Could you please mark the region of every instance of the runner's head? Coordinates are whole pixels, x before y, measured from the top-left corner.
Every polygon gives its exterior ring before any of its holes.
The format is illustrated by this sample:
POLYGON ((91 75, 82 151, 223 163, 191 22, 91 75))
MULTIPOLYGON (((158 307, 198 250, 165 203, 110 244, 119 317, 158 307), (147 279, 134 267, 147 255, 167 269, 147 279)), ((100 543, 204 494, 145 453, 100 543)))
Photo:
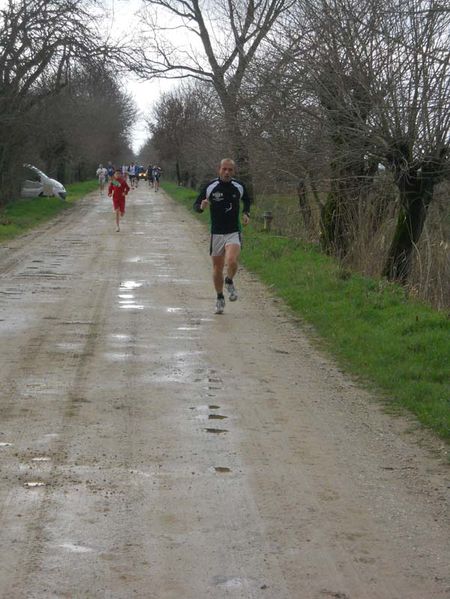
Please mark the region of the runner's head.
POLYGON ((219 168, 219 177, 222 181, 227 182, 231 181, 235 173, 235 162, 229 158, 225 158, 221 160, 219 168))
POLYGON ((121 169, 116 169, 114 172, 114 178, 117 179, 121 177, 122 175, 121 171, 119 170, 121 169))

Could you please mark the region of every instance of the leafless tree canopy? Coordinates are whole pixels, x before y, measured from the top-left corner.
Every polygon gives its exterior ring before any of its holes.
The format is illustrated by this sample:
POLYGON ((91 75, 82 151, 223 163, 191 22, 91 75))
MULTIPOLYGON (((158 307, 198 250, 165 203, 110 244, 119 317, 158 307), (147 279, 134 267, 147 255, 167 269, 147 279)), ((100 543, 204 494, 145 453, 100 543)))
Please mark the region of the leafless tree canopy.
POLYGON ((180 88, 162 97, 148 122, 152 137, 147 147, 165 161, 165 173, 172 170, 179 182, 193 185, 210 171, 222 154, 233 155, 240 168, 240 175, 261 194, 277 191, 298 195, 298 213, 288 217, 290 227, 297 223, 306 238, 320 241, 324 249, 347 263, 359 260, 363 250, 377 255, 368 271, 408 284, 417 269, 419 248, 426 237, 430 249, 428 262, 445 263, 448 209, 443 190, 449 181, 450 111, 450 10, 439 0, 143 0, 134 38, 114 47, 103 42, 95 16, 100 4, 83 0, 9 0, 0 12, 0 187, 4 200, 14 178, 14 167, 34 135, 34 154, 50 168, 64 171, 75 163, 81 176, 85 164, 109 147, 117 158, 128 145, 125 129, 134 118, 133 108, 118 82, 113 66, 118 64, 143 78, 180 78, 180 88), (432 235, 428 219, 441 224, 432 235))
POLYGON ((95 69, 101 83, 103 73, 107 73, 109 62, 117 51, 103 42, 94 11, 97 7, 97 2, 82 0, 60 0, 56 1, 32 0, 9 0, 0 12, 0 202, 6 201, 16 190, 18 168, 21 163, 36 158, 46 163, 46 158, 39 156, 39 144, 54 148, 44 152, 47 157, 63 153, 65 162, 69 159, 68 142, 69 133, 63 124, 71 120, 73 113, 58 116, 65 102, 55 103, 54 98, 71 88, 72 81, 82 72, 87 73, 95 69), (40 130, 40 136, 33 139, 33 134, 40 130))
POLYGON ((244 134, 240 108, 240 95, 242 84, 251 64, 273 26, 293 4, 295 0, 221 0, 214 2, 195 0, 143 0, 147 8, 145 26, 140 47, 136 48, 137 64, 135 70, 140 76, 191 77, 210 83, 218 95, 228 126, 228 135, 236 158, 247 178, 251 178, 247 145, 244 134), (180 36, 174 37, 177 31, 185 35, 185 42, 180 47, 180 36))
MULTIPOLYGON (((388 216, 398 222, 390 231, 391 240, 378 262, 386 276, 406 283, 412 272, 414 255, 439 186, 449 176, 450 116, 450 11, 438 0, 296 0, 290 3, 222 2, 148 2, 147 38, 143 41, 141 74, 149 76, 196 77, 212 85, 221 104, 216 123, 224 123, 225 132, 235 141, 235 152, 251 163, 250 172, 257 177, 259 186, 285 186, 299 193, 300 217, 312 237, 317 226, 324 249, 348 261, 355 252, 362 235, 386 238, 385 223, 388 216), (171 14, 170 26, 176 29, 179 41, 185 31, 191 41, 170 43, 158 7, 171 14), (270 3, 272 12, 264 12, 270 3)), ((224 132, 219 124, 217 138, 224 132)))
POLYGON ((153 147, 157 154, 159 161, 163 161, 167 166, 166 173, 177 179, 178 184, 194 187, 205 179, 215 176, 215 169, 210 166, 218 164, 222 157, 223 145, 216 143, 217 137, 224 128, 221 110, 211 88, 205 84, 192 83, 185 83, 178 89, 172 92, 164 94, 155 107, 152 115, 147 122, 152 136, 153 147))

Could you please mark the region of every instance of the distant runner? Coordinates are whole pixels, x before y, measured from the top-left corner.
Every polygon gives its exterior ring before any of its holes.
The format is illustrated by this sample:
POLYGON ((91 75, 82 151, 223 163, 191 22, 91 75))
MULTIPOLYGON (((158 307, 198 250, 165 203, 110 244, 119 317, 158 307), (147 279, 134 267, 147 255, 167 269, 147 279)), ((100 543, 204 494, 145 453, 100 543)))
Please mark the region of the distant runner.
POLYGON ((99 166, 96 172, 96 174, 98 178, 99 186, 99 190, 102 195, 104 188, 108 175, 108 172, 106 168, 101 164, 99 164, 99 166))
POLYGON ((151 164, 149 164, 147 168, 147 180, 149 184, 150 187, 153 187, 153 168, 151 164))
POLYGON ((159 182, 161 174, 161 169, 159 166, 155 165, 152 170, 153 185, 154 185, 155 192, 158 191, 159 187, 159 182))
POLYGON ((120 218, 125 214, 125 200, 126 196, 130 190, 130 187, 122 176, 121 172, 118 168, 114 173, 113 177, 109 185, 108 192, 108 196, 112 197, 113 205, 116 216, 116 232, 120 232, 120 218))
POLYGON ((112 165, 111 161, 108 161, 107 170, 107 177, 108 175, 107 181, 111 181, 113 177, 115 171, 115 167, 112 165))
POLYGON ((225 302, 223 291, 224 283, 223 271, 226 263, 227 269, 227 275, 225 279, 225 286, 229 295, 229 301, 236 301, 238 297, 233 279, 237 271, 241 245, 240 201, 243 201, 242 221, 245 226, 249 223, 251 200, 244 185, 233 177, 235 172, 235 163, 232 159, 226 158, 221 161, 218 171, 219 177, 209 182, 200 192, 193 206, 197 212, 202 212, 210 206, 211 232, 210 254, 212 258, 214 285, 217 295, 215 314, 223 314, 225 302))
POLYGON ((133 161, 129 166, 128 169, 128 174, 130 181, 131 189, 135 189, 137 187, 136 183, 137 171, 137 167, 133 161))

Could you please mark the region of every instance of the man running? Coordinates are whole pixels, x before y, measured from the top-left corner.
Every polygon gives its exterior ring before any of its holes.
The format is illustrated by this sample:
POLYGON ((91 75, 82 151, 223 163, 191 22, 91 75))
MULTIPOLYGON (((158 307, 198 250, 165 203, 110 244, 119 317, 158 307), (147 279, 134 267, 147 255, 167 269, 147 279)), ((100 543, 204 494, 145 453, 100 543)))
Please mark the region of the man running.
POLYGON ((158 191, 160 185, 159 183, 161 175, 161 169, 158 165, 154 165, 153 169, 152 170, 153 183, 155 191, 155 192, 158 191))
POLYGON ((133 162, 129 165, 128 170, 128 174, 130 181, 131 189, 135 189, 137 187, 136 182, 137 172, 137 168, 134 162, 133 162))
POLYGON ((235 163, 232 159, 224 158, 220 164, 217 178, 209 182, 200 192, 194 204, 194 211, 203 212, 209 205, 211 224, 211 235, 210 254, 212 258, 213 272, 213 281, 217 296, 215 314, 222 314, 225 306, 225 301, 223 292, 224 282, 223 270, 226 263, 227 268, 225 283, 230 301, 236 301, 238 297, 233 280, 238 268, 238 260, 241 248, 240 200, 243 202, 242 221, 245 226, 249 223, 251 200, 244 185, 234 178, 235 170, 235 163))
POLYGON ((101 164, 99 164, 99 166, 96 172, 97 178, 98 176, 99 188, 100 194, 102 194, 104 189, 105 183, 107 179, 108 175, 108 170, 101 164))

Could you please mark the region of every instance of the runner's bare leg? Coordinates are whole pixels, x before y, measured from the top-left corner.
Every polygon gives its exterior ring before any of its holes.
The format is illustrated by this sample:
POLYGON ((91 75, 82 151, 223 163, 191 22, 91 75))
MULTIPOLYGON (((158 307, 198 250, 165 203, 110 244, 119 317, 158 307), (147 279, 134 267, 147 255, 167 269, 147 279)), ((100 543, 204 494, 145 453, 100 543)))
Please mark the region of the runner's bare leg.
POLYGON ((212 256, 213 272, 213 281, 215 289, 217 293, 223 293, 224 278, 223 273, 224 266, 225 262, 225 256, 212 256))
POLYGON ((233 279, 237 271, 238 267, 238 260, 240 253, 241 248, 239 244, 227 244, 225 247, 225 261, 227 265, 227 276, 229 279, 233 279))

